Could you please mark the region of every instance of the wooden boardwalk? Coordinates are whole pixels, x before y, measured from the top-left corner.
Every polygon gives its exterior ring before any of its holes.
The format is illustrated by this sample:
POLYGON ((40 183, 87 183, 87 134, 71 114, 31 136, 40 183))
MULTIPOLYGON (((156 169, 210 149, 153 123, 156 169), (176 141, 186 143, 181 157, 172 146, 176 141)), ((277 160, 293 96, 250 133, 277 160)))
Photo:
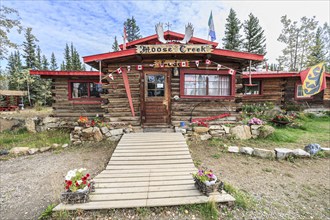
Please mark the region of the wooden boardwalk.
POLYGON ((95 182, 95 192, 91 193, 89 203, 69 205, 61 204, 56 207, 53 211, 83 209, 87 210, 100 209, 123 208, 143 207, 166 206, 201 203, 205 203, 211 200, 218 202, 229 202, 234 201, 233 197, 226 193, 214 193, 209 197, 202 195, 194 186, 194 182, 191 173, 196 172, 188 147, 184 138, 181 134, 175 133, 131 133, 123 136, 113 154, 106 169, 94 178, 95 182))

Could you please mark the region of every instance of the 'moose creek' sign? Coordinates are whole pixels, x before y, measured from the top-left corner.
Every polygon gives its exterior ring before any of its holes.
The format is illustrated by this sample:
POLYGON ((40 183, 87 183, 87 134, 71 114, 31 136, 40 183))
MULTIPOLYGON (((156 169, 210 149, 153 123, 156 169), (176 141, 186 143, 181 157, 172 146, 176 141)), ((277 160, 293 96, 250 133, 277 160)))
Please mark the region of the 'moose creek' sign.
POLYGON ((211 53, 213 49, 211 45, 203 44, 193 44, 189 45, 185 44, 184 45, 176 44, 169 44, 163 45, 165 44, 162 44, 158 45, 137 45, 136 52, 139 54, 164 54, 173 53, 182 54, 203 53, 211 53))

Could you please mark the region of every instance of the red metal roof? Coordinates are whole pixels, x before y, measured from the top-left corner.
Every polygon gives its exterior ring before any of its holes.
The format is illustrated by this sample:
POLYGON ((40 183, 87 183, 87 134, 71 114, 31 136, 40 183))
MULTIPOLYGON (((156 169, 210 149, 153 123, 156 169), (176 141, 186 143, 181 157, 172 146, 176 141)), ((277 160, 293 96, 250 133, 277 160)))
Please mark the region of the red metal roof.
POLYGON ((99 76, 99 71, 58 71, 40 70, 30 70, 30 75, 34 75, 49 76, 99 76))
MULTIPOLYGON (((291 77, 300 77, 300 72, 296 72, 280 71, 262 71, 260 72, 251 72, 251 78, 274 78, 291 77)), ((249 78, 249 72, 243 72, 243 78, 249 78)), ((325 73, 326 77, 330 77, 330 75, 329 73, 325 73)))
POLYGON ((136 49, 134 48, 130 49, 129 49, 121 51, 111 52, 99 54, 94 55, 86 56, 83 57, 83 61, 86 63, 94 61, 96 61, 108 59, 123 57, 133 55, 137 54, 136 53, 136 49))
MULTIPOLYGON (((129 48, 136 45, 141 44, 158 44, 162 43, 158 41, 158 37, 157 34, 155 34, 153 35, 139 39, 129 42, 126 43, 126 48, 129 48)), ((165 31, 164 34, 164 38, 167 40, 176 40, 183 39, 184 37, 184 35, 176 32, 170 31, 165 31)), ((217 47, 219 43, 210 41, 195 37, 194 38, 193 36, 189 42, 195 44, 208 44, 214 46, 212 47, 217 47)), ((120 49, 123 49, 123 44, 121 44, 119 45, 120 49)))
POLYGON ((212 53, 212 55, 226 56, 229 57, 240 58, 249 60, 262 61, 264 60, 264 56, 259 54, 250 53, 246 52, 242 52, 229 50, 221 49, 214 49, 212 53))

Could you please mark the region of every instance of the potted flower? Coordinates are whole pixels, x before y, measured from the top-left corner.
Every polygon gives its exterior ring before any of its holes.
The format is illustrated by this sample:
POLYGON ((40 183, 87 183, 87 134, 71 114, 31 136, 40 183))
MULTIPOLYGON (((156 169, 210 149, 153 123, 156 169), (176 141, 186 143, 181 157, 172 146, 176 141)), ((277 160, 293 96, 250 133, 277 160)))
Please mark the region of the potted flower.
POLYGON ((88 123, 88 117, 86 117, 80 116, 78 120, 78 122, 79 126, 83 127, 87 127, 86 126, 88 123))
POLYGON ((219 186, 219 182, 221 182, 217 179, 216 175, 213 174, 212 170, 207 170, 199 169, 198 172, 194 173, 193 176, 195 183, 195 187, 200 191, 207 196, 210 196, 208 195, 216 190, 216 189, 221 191, 222 190, 218 187, 222 185, 221 183, 219 186))
POLYGON ((86 169, 84 168, 79 168, 81 169, 76 169, 68 171, 67 175, 65 177, 65 189, 66 191, 61 194, 61 202, 66 204, 79 203, 84 203, 88 201, 89 197, 89 193, 94 190, 93 187, 94 182, 90 179, 90 174, 86 173, 86 169))
POLYGON ((289 115, 279 114, 275 116, 272 120, 273 123, 280 125, 285 125, 289 124, 293 122, 295 118, 293 115, 289 115))

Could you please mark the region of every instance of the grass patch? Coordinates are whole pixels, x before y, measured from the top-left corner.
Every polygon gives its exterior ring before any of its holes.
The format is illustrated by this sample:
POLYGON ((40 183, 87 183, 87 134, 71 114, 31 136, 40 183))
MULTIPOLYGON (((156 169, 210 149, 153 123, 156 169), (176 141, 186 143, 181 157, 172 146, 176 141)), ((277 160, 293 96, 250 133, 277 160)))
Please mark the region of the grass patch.
POLYGON ((272 172, 272 169, 270 168, 263 168, 262 171, 267 172, 272 172))
POLYGON ((22 130, 12 131, 8 131, 1 133, 0 134, 0 143, 1 149, 10 149, 14 147, 23 147, 38 148, 43 147, 50 146, 55 143, 60 144, 69 143, 70 141, 69 136, 69 132, 65 130, 57 130, 47 131, 35 133, 30 133, 25 129, 20 129, 22 130))
POLYGON ((256 204, 255 200, 247 193, 242 191, 235 188, 231 185, 227 183, 224 183, 224 190, 230 194, 236 199, 235 204, 237 207, 245 209, 245 210, 253 208, 256 204))
POLYGON ((42 220, 49 219, 51 218, 52 214, 53 211, 52 211, 55 206, 55 204, 51 204, 47 206, 47 207, 41 214, 38 218, 38 220, 42 220))
POLYGON ((142 217, 150 216, 151 215, 151 211, 150 208, 142 207, 138 207, 140 208, 136 208, 136 211, 139 216, 142 217))
POLYGON ((220 154, 214 154, 213 153, 212 158, 217 159, 221 158, 220 157, 220 154))
POLYGON ((213 201, 206 203, 202 204, 184 205, 183 205, 179 207, 179 211, 184 214, 184 210, 188 210, 190 212, 196 212, 200 214, 202 218, 207 220, 210 219, 218 219, 219 217, 219 211, 217 205, 214 201, 213 201))

